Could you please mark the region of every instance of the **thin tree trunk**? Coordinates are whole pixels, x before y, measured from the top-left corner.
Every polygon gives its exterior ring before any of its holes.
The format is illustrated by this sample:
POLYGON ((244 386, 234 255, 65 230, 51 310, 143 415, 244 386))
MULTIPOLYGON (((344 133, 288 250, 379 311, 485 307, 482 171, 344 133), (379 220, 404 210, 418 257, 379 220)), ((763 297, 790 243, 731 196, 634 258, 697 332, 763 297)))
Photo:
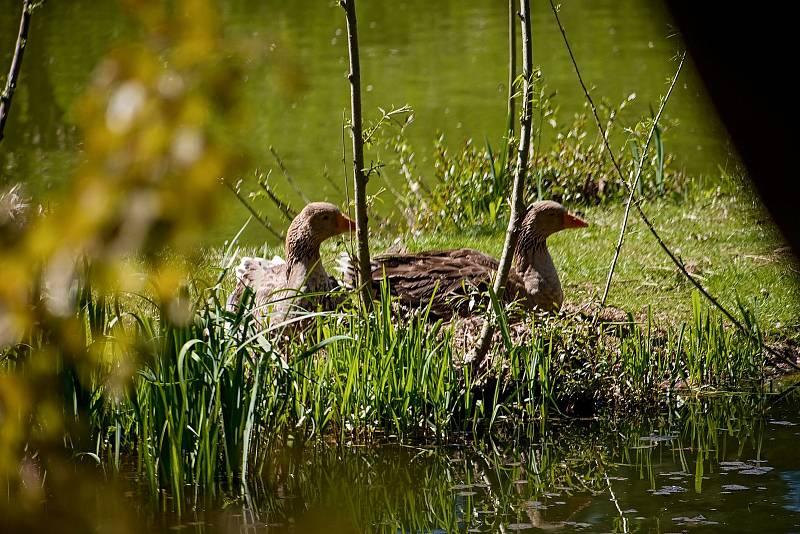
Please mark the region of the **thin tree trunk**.
POLYGON ((507 113, 507 132, 509 145, 514 135, 516 115, 514 96, 515 91, 514 84, 516 77, 516 24, 517 10, 516 8, 517 0, 509 0, 508 5, 508 43, 509 65, 507 113))
MULTIPOLYGON (((520 14, 522 30, 523 92, 520 138, 517 157, 517 163, 512 193, 511 210, 504 246, 493 288, 498 300, 502 300, 506 284, 511 267, 520 231, 520 227, 525 214, 524 192, 525 178, 527 172, 532 123, 531 109, 532 89, 532 73, 533 69, 532 56, 530 0, 520 0, 520 14)), ((468 356, 473 373, 485 366, 489 349, 494 331, 494 323, 488 315, 473 353, 468 356)))
POLYGON ((5 87, 0 97, 0 142, 4 137, 4 129, 11 106, 12 99, 17 83, 22 63, 24 52, 27 42, 32 6, 32 0, 23 0, 22 5, 22 11, 19 31, 14 54, 5 87))
POLYGON ((351 92, 351 130, 353 145, 354 186, 354 196, 356 215, 356 236, 358 247, 358 281, 362 301, 369 310, 372 304, 370 257, 368 238, 366 194, 366 187, 368 178, 364 171, 360 70, 356 10, 356 0, 342 0, 341 4, 345 11, 347 24, 350 70, 349 77, 351 92))

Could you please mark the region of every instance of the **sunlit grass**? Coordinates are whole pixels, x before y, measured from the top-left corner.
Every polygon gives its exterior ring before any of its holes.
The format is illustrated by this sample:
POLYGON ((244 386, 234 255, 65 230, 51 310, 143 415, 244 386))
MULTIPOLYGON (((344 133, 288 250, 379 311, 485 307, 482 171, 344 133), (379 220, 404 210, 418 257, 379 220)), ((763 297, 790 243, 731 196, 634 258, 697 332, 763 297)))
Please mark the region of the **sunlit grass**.
MULTIPOLYGON (((680 203, 661 199, 644 205, 663 237, 710 292, 731 310, 735 310, 738 298, 756 314, 766 332, 794 337, 800 328, 800 268, 787 249, 780 235, 762 208, 744 192, 738 195, 710 192, 680 203)), ((638 314, 646 313, 649 306, 657 317, 675 323, 689 319, 692 312, 692 286, 676 269, 641 222, 632 217, 611 288, 608 304, 638 314)), ((564 288, 566 303, 577 304, 599 299, 615 247, 624 208, 621 203, 581 209, 591 227, 557 233, 547 241, 564 288)), ((464 247, 479 249, 498 258, 503 244, 502 230, 456 234, 425 233, 400 239, 409 252, 464 247)), ((373 244, 376 251, 393 243, 390 237, 373 244)))
MULTIPOLYGON (((455 340, 459 325, 431 324, 423 316, 399 317, 386 300, 369 315, 352 301, 335 313, 313 316, 302 335, 281 341, 275 331, 259 333, 245 305, 234 314, 222 306, 234 280, 220 265, 230 265, 235 243, 223 255, 210 250, 183 297, 196 306, 182 323, 154 300, 136 296, 102 297, 85 288, 78 296, 78 323, 85 328, 85 351, 101 352, 89 372, 66 369, 62 373, 77 393, 67 401, 79 421, 85 419, 92 438, 73 442, 77 454, 91 453, 98 461, 118 465, 120 455, 135 452, 140 471, 153 496, 167 488, 178 510, 187 501, 238 489, 266 461, 265 450, 284 442, 332 439, 341 445, 387 439, 410 443, 448 442, 456 436, 491 437, 511 426, 544 421, 556 414, 631 414, 662 406, 677 394, 760 389, 766 368, 762 344, 731 329, 671 270, 651 239, 634 224, 623 257, 614 285, 611 302, 633 313, 639 324, 596 326, 577 318, 528 318, 518 327, 502 327, 488 381, 478 381, 462 363, 463 349, 455 340), (128 371, 130 387, 113 387, 123 367, 128 371)), ((752 222, 759 212, 736 198, 716 193, 681 206, 664 202, 648 204, 668 239, 688 263, 696 257, 704 283, 726 301, 757 334, 764 329, 772 336, 785 335, 794 311, 791 293, 781 300, 763 296, 762 287, 777 295, 797 282, 790 259, 761 259, 781 244, 778 235, 752 222)), ((588 208, 584 215, 595 224, 587 230, 560 233, 551 246, 571 303, 592 299, 604 279, 621 207, 588 208)), ((409 250, 469 246, 497 254, 501 240, 499 231, 460 236, 423 234, 405 242, 409 250)), ((23 372, 28 350, 41 350, 39 337, 5 355, 4 367, 23 372)), ((341 246, 335 243, 324 251, 328 262, 341 246)), ((276 251, 238 250, 243 253, 276 251)))
MULTIPOLYGON (((800 330, 800 267, 764 210, 751 194, 741 190, 734 194, 712 190, 697 193, 679 201, 668 199, 647 202, 645 207, 665 240, 711 293, 731 310, 737 311, 737 300, 742 301, 757 316, 762 327, 768 335, 795 337, 800 330)), ((690 319, 692 312, 692 286, 676 269, 641 222, 632 217, 610 291, 608 304, 641 316, 650 309, 659 320, 676 324, 690 319)), ((582 208, 581 212, 590 224, 589 228, 556 233, 547 241, 564 288, 566 304, 582 304, 600 298, 618 235, 624 207, 620 202, 582 208)), ((466 247, 479 249, 498 258, 502 249, 504 221, 500 221, 496 229, 461 232, 427 232, 397 236, 385 233, 372 240, 372 250, 376 253, 399 244, 409 252, 466 247)), ((335 272, 334 256, 346 248, 346 243, 338 242, 323 247, 323 255, 330 272, 335 272)), ((269 257, 275 254, 282 255, 282 247, 273 245, 264 247, 248 246, 241 250, 242 255, 262 254, 269 257)), ((212 270, 218 262, 215 252, 208 251, 206 268, 212 270)))
POLYGON ((172 324, 163 309, 122 314, 106 300, 91 300, 85 292, 81 312, 87 314, 88 343, 107 335, 121 357, 97 362, 91 383, 93 403, 76 405, 76 418, 86 417, 96 439, 95 458, 118 458, 121 447, 137 454, 140 471, 154 496, 163 488, 168 489, 179 512, 185 500, 214 497, 221 485, 233 492, 265 462, 264 450, 287 441, 334 439, 338 444, 365 443, 386 438, 403 442, 449 442, 454 435, 491 436, 512 426, 542 420, 559 413, 636 413, 661 405, 677 391, 713 391, 723 388, 751 388, 763 375, 763 351, 761 345, 727 328, 695 298, 692 319, 678 329, 656 330, 650 317, 647 325, 593 326, 588 322, 565 319, 526 320, 527 334, 502 328, 503 334, 488 381, 479 381, 468 366, 460 366, 461 356, 452 340, 454 325, 429 324, 425 316, 397 317, 387 300, 371 314, 348 306, 336 313, 313 316, 303 335, 280 341, 276 330, 261 333, 250 317, 246 302, 235 314, 220 307, 220 288, 211 288, 206 299, 186 324, 172 324), (121 396, 108 386, 117 364, 138 361, 131 388, 121 396))

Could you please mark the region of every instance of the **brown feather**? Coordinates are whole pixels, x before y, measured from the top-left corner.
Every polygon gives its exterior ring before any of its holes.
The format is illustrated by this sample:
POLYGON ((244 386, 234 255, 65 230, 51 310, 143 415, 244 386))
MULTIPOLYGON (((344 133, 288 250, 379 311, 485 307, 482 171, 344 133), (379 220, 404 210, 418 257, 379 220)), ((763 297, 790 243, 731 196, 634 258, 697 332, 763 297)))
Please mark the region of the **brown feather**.
MULTIPOLYGON (((491 285, 499 265, 498 260, 477 250, 464 248, 451 250, 429 251, 412 254, 385 254, 374 257, 372 264, 372 288, 379 295, 381 281, 385 278, 389 284, 391 294, 408 308, 421 308, 430 305, 433 317, 450 318, 454 313, 463 316, 471 314, 472 298, 477 294, 485 294, 491 285)), ((557 311, 564 300, 561 285, 546 246, 546 238, 553 233, 565 228, 565 220, 577 221, 584 225, 583 221, 573 216, 566 217, 567 212, 560 204, 550 201, 542 201, 531 205, 524 219, 513 266, 509 275, 503 299, 506 303, 517 301, 526 309, 557 311)), ((346 286, 353 287, 356 280, 354 262, 346 256, 338 261, 346 286)))

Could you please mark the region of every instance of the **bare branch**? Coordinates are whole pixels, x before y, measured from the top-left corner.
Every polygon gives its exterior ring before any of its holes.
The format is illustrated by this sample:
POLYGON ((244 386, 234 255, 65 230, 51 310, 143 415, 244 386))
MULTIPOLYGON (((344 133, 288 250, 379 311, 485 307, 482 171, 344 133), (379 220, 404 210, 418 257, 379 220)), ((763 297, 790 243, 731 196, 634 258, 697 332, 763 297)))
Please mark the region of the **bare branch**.
MULTIPOLYGON (((532 115, 531 111, 533 66, 532 53, 530 0, 520 0, 520 15, 522 31, 523 93, 520 138, 512 193, 511 208, 504 246, 492 289, 501 302, 510 270, 519 235, 521 224, 525 214, 524 186, 528 163, 532 124, 532 115)), ((494 323, 488 315, 482 329, 478 343, 473 352, 467 358, 474 373, 485 365, 489 348, 494 331, 494 323)))
POLYGON ((339 3, 344 9, 346 17, 348 37, 348 46, 350 65, 349 79, 351 92, 351 119, 350 124, 353 146, 354 196, 356 215, 356 237, 358 245, 358 280, 362 302, 370 310, 372 303, 370 256, 368 238, 367 206, 366 189, 368 178, 364 171, 362 114, 361 97, 360 70, 356 9, 356 0, 344 0, 339 3))
POLYGON ((273 146, 269 146, 269 150, 275 159, 284 177, 291 187, 306 204, 312 202, 309 198, 297 184, 285 165, 282 159, 274 148, 273 146))
POLYGON ((664 110, 681 71, 685 60, 685 52, 684 52, 672 80, 668 90, 662 101, 657 113, 654 118, 638 162, 633 179, 628 186, 629 191, 619 236, 615 251, 608 273, 606 283, 599 307, 602 309, 605 305, 610 288, 617 261, 619 257, 623 243, 629 217, 630 209, 633 202, 636 189, 640 179, 651 141, 659 120, 664 110))
POLYGON ((25 49, 27 44, 31 16, 33 5, 32 0, 23 0, 19 31, 14 54, 5 87, 0 95, 0 143, 4 137, 4 130, 10 109, 14 92, 16 88, 20 72, 25 49))
POLYGON ((331 177, 327 167, 325 167, 322 172, 323 177, 337 194, 341 196, 345 196, 344 195, 340 187, 335 183, 331 177))
POLYGON ((257 181, 260 187, 275 205, 286 220, 290 222, 297 216, 298 212, 292 207, 290 203, 280 198, 269 185, 267 182, 267 178, 262 175, 257 176, 257 181))
POLYGON ((267 220, 263 218, 247 200, 247 199, 242 196, 238 189, 231 184, 226 180, 222 179, 224 184, 236 197, 258 222, 274 236, 281 241, 285 241, 285 236, 273 228, 267 220))

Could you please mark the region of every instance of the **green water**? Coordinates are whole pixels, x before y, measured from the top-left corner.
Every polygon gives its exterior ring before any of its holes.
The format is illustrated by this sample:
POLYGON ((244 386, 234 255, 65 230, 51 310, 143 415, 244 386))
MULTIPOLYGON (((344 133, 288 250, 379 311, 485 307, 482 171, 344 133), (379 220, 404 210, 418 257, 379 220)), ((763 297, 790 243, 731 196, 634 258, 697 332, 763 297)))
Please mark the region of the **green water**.
POLYGON ((178 528, 188 532, 339 532, 576 532, 796 532, 800 527, 800 466, 795 449, 800 435, 800 398, 796 393, 784 398, 775 395, 760 399, 744 396, 722 396, 700 403, 693 401, 646 420, 621 422, 553 420, 543 427, 520 429, 475 443, 465 435, 467 445, 396 445, 348 446, 324 445, 284 448, 271 455, 259 475, 248 483, 248 498, 222 507, 204 507, 179 519, 170 514, 158 514, 150 520, 166 531, 178 528))
MULTIPOLYGON (((407 131, 422 176, 430 175, 433 138, 442 131, 450 146, 460 146, 469 137, 481 144, 487 139, 498 142, 505 122, 507 65, 506 2, 482 0, 362 0, 359 5, 365 119, 375 120, 378 107, 409 105, 415 110, 415 122, 407 131)), ((274 146, 309 197, 342 202, 342 195, 321 178, 326 171, 335 182, 342 184, 342 118, 348 111, 347 54, 343 12, 331 2, 240 0, 220 0, 221 23, 227 36, 247 42, 249 68, 244 79, 231 81, 243 85, 250 119, 242 132, 233 132, 254 155, 253 167, 276 170, 276 187, 298 205, 301 200, 282 180, 267 146, 274 146)), ((0 184, 23 182, 36 199, 44 200, 68 180, 81 156, 79 136, 72 119, 72 108, 101 56, 134 33, 131 21, 115 1, 72 0, 51 2, 35 13, 22 75, 4 141, 0 146, 0 184)), ((663 7, 648 0, 563 2, 562 17, 587 82, 594 87, 595 96, 617 104, 634 92, 637 97, 620 117, 620 124, 629 126, 656 106, 676 65, 673 57, 682 46, 663 7)), ((665 148, 694 176, 713 175, 728 159, 727 139, 689 61, 666 112, 678 124, 665 134, 665 148)), ((547 2, 534 1, 534 62, 541 66, 549 88, 558 93, 559 119, 562 124, 583 108, 583 98, 547 2)), ((19 19, 13 1, 5 0, 0 15, 0 66, 8 66, 19 19)), ((246 216, 234 198, 226 198, 224 214, 208 235, 213 242, 231 236, 246 216)), ((393 201, 384 194, 383 212, 391 215, 393 201)), ((386 180, 397 180, 396 169, 385 168, 386 180)), ((383 186, 378 178, 369 185, 372 194, 383 186)), ((553 135, 553 127, 544 124, 543 136, 553 135)), ((367 152, 368 162, 381 156, 367 152)), ((261 239, 254 229, 249 239, 261 239)))
MULTIPOLYGON (((151 530, 198 532, 357 532, 540 531, 633 532, 800 530, 800 465, 795 447, 800 436, 797 397, 758 399, 722 396, 705 403, 690 403, 646 420, 620 423, 552 420, 538 428, 516 429, 475 444, 468 435, 458 444, 397 444, 382 435, 370 447, 336 444, 283 447, 273 453, 248 486, 247 498, 197 505, 181 518, 137 500, 137 474, 116 478, 91 466, 90 500, 98 509, 71 510, 84 526, 98 523, 111 530, 120 506, 119 521, 132 531, 151 530)), ((440 131, 454 148, 468 139, 497 141, 506 119, 506 2, 483 0, 361 0, 359 6, 363 61, 364 109, 368 120, 376 117, 378 107, 410 105, 416 114, 407 136, 417 153, 419 173, 430 174, 432 141, 440 131)), ((244 131, 232 132, 255 156, 254 167, 277 170, 267 147, 274 146, 309 197, 342 202, 342 196, 321 177, 327 171, 335 182, 342 183, 342 119, 348 108, 347 55, 342 12, 331 1, 220 1, 222 27, 230 37, 248 40, 252 62, 242 83, 250 118, 244 131)), ((67 184, 81 158, 81 142, 71 111, 100 57, 136 31, 115 1, 52 0, 35 14, 21 80, 0 152, 0 185, 22 182, 34 198, 45 203, 67 184)), ((681 45, 663 8, 648 0, 563 2, 562 16, 585 76, 598 96, 617 102, 637 94, 619 120, 629 126, 656 105, 675 66, 674 58, 681 45)), ((676 124, 665 134, 666 149, 694 176, 713 176, 729 159, 727 139, 689 61, 666 112, 676 124)), ((534 3, 534 56, 557 99, 561 123, 583 109, 583 98, 546 2, 534 3)), ((15 1, 5 0, 0 11, 0 68, 8 65, 18 22, 15 1)), ((212 243, 231 236, 247 215, 234 199, 227 198, 223 218, 209 231, 212 243)), ((71 493, 50 494, 44 521, 62 500, 64 509, 75 508, 71 493)), ((301 201, 288 185, 278 180, 277 187, 296 204, 301 201)), ((386 180, 397 180, 394 169, 386 168, 386 180)), ((382 186, 377 179, 370 184, 372 194, 382 186)), ((390 198, 379 208, 390 214, 390 198)), ((550 125, 543 125, 545 136, 554 134, 550 125)), ((264 238, 254 229, 250 241, 264 238)), ((171 504, 166 496, 161 509, 168 510, 171 504)))

